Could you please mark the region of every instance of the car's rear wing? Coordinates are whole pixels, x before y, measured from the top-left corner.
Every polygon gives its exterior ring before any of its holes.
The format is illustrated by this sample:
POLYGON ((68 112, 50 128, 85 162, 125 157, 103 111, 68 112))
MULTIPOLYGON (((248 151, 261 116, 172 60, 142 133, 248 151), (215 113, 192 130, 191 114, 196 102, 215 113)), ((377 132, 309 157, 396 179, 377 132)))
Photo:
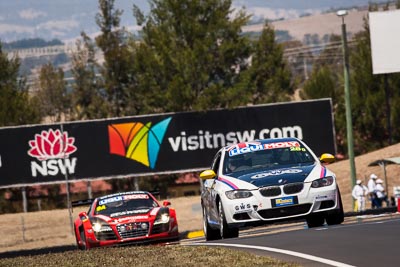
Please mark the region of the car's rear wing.
POLYGON ((81 206, 87 206, 92 204, 94 200, 95 199, 83 199, 85 200, 72 201, 71 204, 72 207, 81 206))
POLYGON ((155 196, 158 195, 156 196, 160 196, 160 192, 158 191, 150 191, 148 192, 155 196))

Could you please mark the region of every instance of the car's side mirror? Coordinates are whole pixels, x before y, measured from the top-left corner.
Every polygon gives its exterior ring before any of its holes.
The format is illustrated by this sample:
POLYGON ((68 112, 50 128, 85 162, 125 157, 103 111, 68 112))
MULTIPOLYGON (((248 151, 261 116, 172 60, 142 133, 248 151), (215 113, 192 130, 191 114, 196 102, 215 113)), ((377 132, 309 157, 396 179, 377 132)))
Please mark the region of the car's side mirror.
POLYGON ((171 204, 171 202, 166 200, 164 202, 163 200, 163 205, 164 207, 172 205, 171 204))
POLYGON ((212 170, 206 170, 200 173, 200 178, 203 180, 212 179, 216 177, 216 173, 212 170))
POLYGON ((321 155, 320 160, 321 163, 333 163, 335 161, 335 157, 331 154, 327 153, 325 153, 321 155))
POLYGON ((88 219, 87 213, 85 212, 80 212, 79 215, 79 219, 80 217, 81 221, 83 221, 87 219, 88 219))

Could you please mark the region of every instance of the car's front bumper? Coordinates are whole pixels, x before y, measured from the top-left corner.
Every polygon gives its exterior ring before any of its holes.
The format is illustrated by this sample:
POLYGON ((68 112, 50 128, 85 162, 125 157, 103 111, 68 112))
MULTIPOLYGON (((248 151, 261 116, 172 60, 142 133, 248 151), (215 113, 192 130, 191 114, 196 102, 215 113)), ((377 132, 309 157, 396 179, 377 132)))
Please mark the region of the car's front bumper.
MULTIPOLYGON (((90 248, 108 246, 114 246, 134 244, 139 244, 156 243, 161 242, 174 241, 179 239, 179 235, 178 226, 176 225, 164 232, 155 233, 151 232, 148 234, 131 238, 123 238, 120 234, 116 235, 115 239, 109 240, 98 240, 94 234, 90 234, 87 237, 87 241, 90 248)), ((112 231, 117 232, 117 229, 112 231)))
POLYGON ((291 219, 306 216, 312 213, 325 212, 338 208, 339 198, 337 187, 335 183, 329 186, 317 188, 311 188, 311 183, 304 183, 304 187, 298 194, 286 194, 282 193, 276 196, 268 197, 261 195, 259 190, 252 190, 253 196, 248 198, 231 200, 224 195, 221 198, 227 223, 241 225, 250 224, 253 222, 269 222, 279 220, 291 219))

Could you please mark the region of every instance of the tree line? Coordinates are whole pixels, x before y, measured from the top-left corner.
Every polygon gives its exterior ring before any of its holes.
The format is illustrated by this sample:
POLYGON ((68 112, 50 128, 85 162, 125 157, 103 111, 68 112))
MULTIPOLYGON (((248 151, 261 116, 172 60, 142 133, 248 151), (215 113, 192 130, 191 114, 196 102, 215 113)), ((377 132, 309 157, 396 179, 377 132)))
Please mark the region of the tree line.
MULTIPOLYGON (((37 79, 33 85, 27 87, 26 78, 18 74, 21 62, 17 56, 10 59, 0 46, 0 126, 6 126, 39 123, 44 121, 56 122, 62 120, 82 120, 156 113, 216 109, 293 100, 295 88, 300 88, 300 99, 311 99, 329 97, 333 99, 335 124, 339 153, 346 155, 346 148, 343 85, 343 58, 327 59, 332 50, 327 50, 315 56, 312 72, 308 80, 299 78, 299 73, 294 73, 284 56, 284 47, 290 47, 290 42, 278 44, 273 27, 267 21, 258 38, 251 38, 240 31, 248 22, 251 16, 243 10, 233 13, 231 0, 183 1, 169 1, 151 0, 149 14, 145 14, 136 6, 132 5, 132 17, 142 29, 135 35, 120 26, 121 10, 115 9, 114 0, 99 0, 99 9, 95 19, 101 34, 92 40, 84 31, 76 44, 76 51, 71 58, 73 82, 68 85, 63 70, 49 63, 42 66, 37 79), (95 56, 99 49, 104 57, 104 62, 98 62, 95 56)), ((350 86, 352 102, 356 155, 389 145, 400 140, 400 131, 396 128, 387 126, 399 124, 400 116, 399 94, 397 89, 399 82, 399 74, 373 75, 372 68, 368 18, 364 18, 364 30, 356 34, 353 39, 354 45, 350 47, 350 86)), ((331 36, 331 41, 341 41, 340 36, 331 36)), ((377 10, 377 5, 370 5, 370 10, 377 10)))
MULTIPOLYGON (((313 70, 308 80, 301 79, 298 73, 294 73, 284 55, 284 48, 292 46, 294 42, 278 43, 272 26, 267 22, 257 38, 243 34, 241 30, 249 21, 250 15, 243 9, 233 13, 231 0, 207 0, 203 1, 183 0, 149 0, 150 9, 147 15, 135 5, 131 6, 132 17, 141 28, 138 34, 133 34, 119 24, 122 11, 115 8, 114 0, 99 0, 99 9, 95 19, 101 33, 92 39, 83 31, 71 60, 73 81, 69 86, 64 78, 64 71, 48 63, 41 67, 37 81, 31 86, 27 85, 26 78, 18 75, 21 60, 16 56, 10 59, 0 46, 0 126, 10 126, 39 123, 44 121, 57 122, 61 120, 82 120, 170 112, 194 111, 290 101, 294 98, 295 91, 300 91, 300 99, 332 98, 333 104, 338 153, 347 156, 347 149, 343 81, 343 58, 327 59, 331 50, 326 50, 315 56, 313 70), (105 58, 101 63, 95 59, 98 49, 105 58)), ((400 121, 400 78, 400 74, 373 75, 368 21, 365 17, 363 30, 353 37, 354 45, 350 47, 350 88, 351 92, 355 155, 357 155, 395 143, 400 140, 400 129, 389 125, 398 125, 400 121)), ((340 36, 331 36, 331 41, 341 41, 340 36)), ((370 10, 377 10, 377 5, 370 5, 370 10)))

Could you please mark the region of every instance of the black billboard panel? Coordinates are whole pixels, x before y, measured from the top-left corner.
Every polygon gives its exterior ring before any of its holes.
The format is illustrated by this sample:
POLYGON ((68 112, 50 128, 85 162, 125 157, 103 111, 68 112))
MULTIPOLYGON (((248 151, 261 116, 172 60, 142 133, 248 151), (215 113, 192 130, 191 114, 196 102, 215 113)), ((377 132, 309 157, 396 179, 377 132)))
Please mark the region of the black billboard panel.
POLYGON ((313 149, 316 154, 329 153, 336 154, 331 99, 322 99, 320 100, 284 103, 200 112, 187 112, 128 117, 121 118, 42 125, 0 128, 0 187, 5 187, 43 183, 58 183, 67 180, 77 180, 120 177, 197 170, 208 168, 216 151, 223 146, 239 142, 257 139, 287 137, 296 137, 302 139, 313 149))

